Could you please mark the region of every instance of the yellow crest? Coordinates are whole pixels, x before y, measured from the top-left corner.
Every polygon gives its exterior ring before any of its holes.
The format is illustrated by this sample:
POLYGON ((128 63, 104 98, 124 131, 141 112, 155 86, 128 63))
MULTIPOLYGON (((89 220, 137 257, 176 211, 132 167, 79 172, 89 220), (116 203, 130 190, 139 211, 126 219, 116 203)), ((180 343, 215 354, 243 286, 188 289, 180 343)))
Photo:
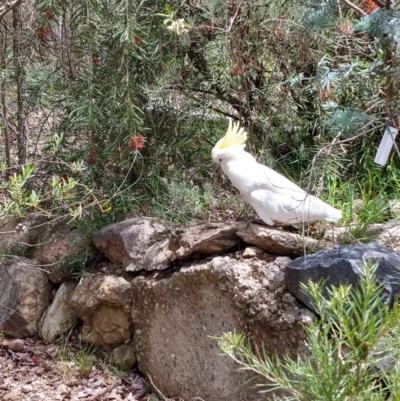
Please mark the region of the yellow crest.
POLYGON ((216 148, 221 149, 227 148, 233 146, 246 144, 245 143, 247 139, 247 134, 244 128, 239 128, 239 122, 232 124, 232 119, 229 119, 229 124, 228 129, 224 137, 219 140, 215 146, 216 148))

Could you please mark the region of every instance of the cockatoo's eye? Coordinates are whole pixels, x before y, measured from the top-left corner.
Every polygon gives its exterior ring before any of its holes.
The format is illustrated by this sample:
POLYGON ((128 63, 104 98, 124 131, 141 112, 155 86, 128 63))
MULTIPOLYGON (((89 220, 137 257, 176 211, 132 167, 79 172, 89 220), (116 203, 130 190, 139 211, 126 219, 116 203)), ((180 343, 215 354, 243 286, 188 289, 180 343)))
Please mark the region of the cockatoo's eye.
POLYGON ((222 159, 219 159, 220 162, 222 162, 222 159))

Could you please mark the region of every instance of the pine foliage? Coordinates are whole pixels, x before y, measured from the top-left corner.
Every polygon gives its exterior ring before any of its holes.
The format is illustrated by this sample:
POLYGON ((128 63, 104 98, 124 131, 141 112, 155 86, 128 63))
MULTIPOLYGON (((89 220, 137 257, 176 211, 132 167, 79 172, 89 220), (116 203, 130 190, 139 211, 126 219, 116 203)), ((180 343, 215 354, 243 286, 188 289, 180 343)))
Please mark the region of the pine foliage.
MULTIPOLYGON (((208 192, 207 185, 211 182, 217 198, 223 197, 227 188, 212 168, 209 154, 213 145, 225 131, 228 117, 240 120, 249 132, 249 149, 260 160, 336 206, 348 208, 350 192, 356 198, 392 200, 399 196, 398 174, 400 159, 394 152, 384 170, 372 163, 385 125, 391 122, 389 112, 399 113, 399 14, 393 1, 391 9, 380 8, 362 17, 340 0, 294 0, 230 2, 222 7, 220 0, 151 2, 114 0, 110 1, 35 0, 26 19, 32 24, 24 33, 24 68, 27 78, 28 99, 26 116, 43 116, 40 129, 32 133, 35 141, 29 162, 37 165, 26 191, 33 189, 39 198, 35 208, 51 209, 51 213, 63 213, 67 210, 83 210, 82 216, 108 212, 111 221, 144 211, 159 213, 159 205, 169 201, 169 195, 162 195, 165 183, 183 179, 189 191, 199 188, 208 192), (60 187, 70 180, 75 184, 56 206, 56 196, 45 192, 57 183, 60 187), (51 119, 51 128, 44 128, 51 119)), ((11 63, 3 74, 9 81, 13 67, 11 63)), ((354 218, 350 209, 345 212, 345 223, 354 218)), ((354 0, 361 9, 367 0, 354 0)), ((381 221, 391 217, 386 213, 381 215, 381 221)), ((15 96, 10 86, 9 99, 15 96)))

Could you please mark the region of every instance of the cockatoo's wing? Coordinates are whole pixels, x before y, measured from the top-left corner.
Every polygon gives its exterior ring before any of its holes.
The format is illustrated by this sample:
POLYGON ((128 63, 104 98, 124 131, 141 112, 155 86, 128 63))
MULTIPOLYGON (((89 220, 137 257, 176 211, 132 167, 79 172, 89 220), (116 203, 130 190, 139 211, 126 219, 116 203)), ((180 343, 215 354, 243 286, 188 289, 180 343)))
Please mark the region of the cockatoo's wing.
MULTIPOLYGON (((229 157, 221 157, 222 161, 221 166, 224 172, 229 178, 233 186, 237 188, 248 203, 253 207, 264 222, 271 225, 275 222, 286 224, 296 224, 302 222, 310 222, 318 220, 339 221, 342 216, 341 212, 313 196, 308 194, 302 189, 287 178, 268 167, 257 162, 253 156, 241 149, 232 149, 229 149, 229 157)), ((215 155, 215 159, 219 160, 220 155, 215 155)))
POLYGON ((284 195, 286 196, 290 194, 293 197, 298 200, 304 200, 306 196, 306 192, 294 183, 282 175, 270 168, 261 164, 257 163, 259 168, 262 172, 262 181, 260 187, 270 191, 274 193, 284 195))
POLYGON ((300 201, 299 198, 278 194, 265 189, 259 188, 247 195, 247 201, 256 211, 259 216, 265 223, 270 225, 272 221, 284 224, 296 224, 302 222, 311 222, 319 220, 326 220, 336 222, 340 220, 342 216, 341 212, 312 195, 308 195, 300 201))
POLYGON ((285 224, 295 224, 301 222, 311 222, 319 220, 326 220, 336 222, 342 218, 342 213, 338 210, 327 204, 321 200, 307 193, 285 177, 264 165, 258 164, 257 168, 263 170, 263 178, 259 179, 258 185, 247 195, 248 202, 257 212, 262 219, 269 225, 271 220, 285 224))
POLYGON ((302 212, 302 202, 297 201, 293 202, 289 196, 285 196, 265 189, 260 188, 252 191, 248 196, 248 202, 256 211, 259 216, 265 223, 270 225, 274 222, 285 224, 295 224, 302 220, 303 213, 302 212))

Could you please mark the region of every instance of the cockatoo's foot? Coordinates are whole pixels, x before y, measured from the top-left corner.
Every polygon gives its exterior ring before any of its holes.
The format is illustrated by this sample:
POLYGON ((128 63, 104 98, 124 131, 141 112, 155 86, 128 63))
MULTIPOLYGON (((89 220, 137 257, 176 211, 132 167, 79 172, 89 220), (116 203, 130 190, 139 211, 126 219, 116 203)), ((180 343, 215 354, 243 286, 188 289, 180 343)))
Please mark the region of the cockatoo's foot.
POLYGON ((273 228, 279 230, 290 232, 297 232, 298 230, 298 228, 292 225, 283 224, 279 223, 274 223, 273 225, 269 225, 264 222, 265 221, 259 220, 254 220, 253 222, 257 224, 265 225, 265 226, 273 228))
POLYGON ((265 222, 264 220, 260 219, 250 219, 245 221, 248 223, 249 223, 261 225, 272 228, 276 228, 281 229, 281 228, 290 227, 277 223, 276 223, 271 220, 271 224, 265 222))
POLYGON ((283 225, 281 226, 284 231, 292 232, 296 232, 296 234, 299 230, 299 227, 295 225, 283 225))
POLYGON ((277 223, 271 224, 271 225, 266 223, 261 219, 250 219, 245 221, 249 224, 256 224, 261 225, 279 230, 284 231, 297 233, 301 227, 301 224, 297 225, 299 226, 293 225, 283 224, 277 223))
POLYGON ((270 226, 272 226, 267 224, 261 219, 251 219, 246 221, 248 223, 263 225, 270 226))
POLYGON ((254 219, 247 222, 257 224, 283 231, 295 233, 299 232, 301 228, 301 224, 299 225, 294 225, 278 223, 275 223, 271 225, 264 222, 263 220, 259 219, 254 219))

